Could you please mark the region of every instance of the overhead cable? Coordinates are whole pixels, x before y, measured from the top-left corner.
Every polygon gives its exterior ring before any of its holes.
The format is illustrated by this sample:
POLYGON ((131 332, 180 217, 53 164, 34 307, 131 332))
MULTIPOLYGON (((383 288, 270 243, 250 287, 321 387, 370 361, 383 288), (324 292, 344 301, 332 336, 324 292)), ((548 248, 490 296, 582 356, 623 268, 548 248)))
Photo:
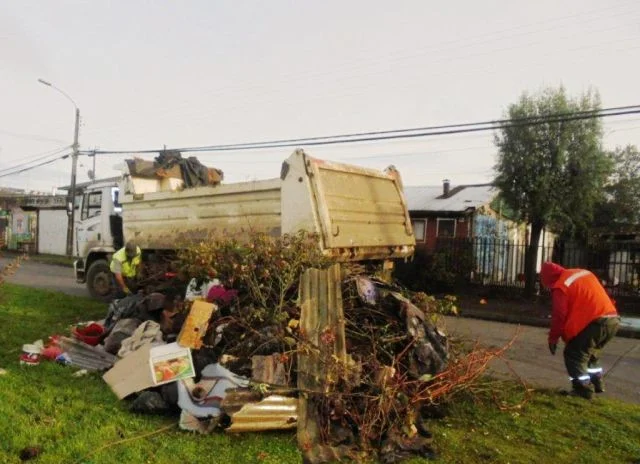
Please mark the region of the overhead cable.
MULTIPOLYGON (((512 127, 544 124, 548 123, 590 119, 640 113, 640 105, 631 105, 595 110, 558 113, 547 115, 532 116, 521 118, 494 120, 472 123, 453 124, 356 133, 288 139, 282 139, 269 141, 203 146, 174 148, 174 150, 182 152, 208 152, 253 150, 257 149, 290 147, 299 145, 314 146, 403 139, 487 131, 512 127)), ((126 150, 96 150, 83 153, 92 154, 134 154, 157 153, 165 151, 165 147, 158 149, 126 150)))
POLYGON ((0 169, 0 173, 7 171, 11 171, 17 168, 23 167, 35 162, 40 161, 63 152, 67 150, 71 149, 71 145, 62 147, 37 154, 28 156, 22 157, 23 159, 27 158, 33 158, 24 162, 12 166, 7 168, 0 169))
POLYGON ((0 178, 9 176, 27 171, 59 161, 59 160, 68 158, 72 154, 67 152, 67 154, 60 156, 50 160, 45 161, 35 165, 27 167, 8 173, 0 174, 0 178))

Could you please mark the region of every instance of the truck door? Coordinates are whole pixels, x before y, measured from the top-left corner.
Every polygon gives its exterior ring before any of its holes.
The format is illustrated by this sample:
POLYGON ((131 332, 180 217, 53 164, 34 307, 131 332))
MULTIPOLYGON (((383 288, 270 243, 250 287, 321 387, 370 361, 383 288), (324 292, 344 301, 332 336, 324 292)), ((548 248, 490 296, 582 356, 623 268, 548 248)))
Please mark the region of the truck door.
POLYGON ((92 191, 88 191, 82 196, 80 220, 77 224, 76 229, 76 255, 81 257, 86 256, 87 250, 95 247, 102 246, 103 237, 102 216, 102 204, 103 194, 102 190, 96 190, 92 191))

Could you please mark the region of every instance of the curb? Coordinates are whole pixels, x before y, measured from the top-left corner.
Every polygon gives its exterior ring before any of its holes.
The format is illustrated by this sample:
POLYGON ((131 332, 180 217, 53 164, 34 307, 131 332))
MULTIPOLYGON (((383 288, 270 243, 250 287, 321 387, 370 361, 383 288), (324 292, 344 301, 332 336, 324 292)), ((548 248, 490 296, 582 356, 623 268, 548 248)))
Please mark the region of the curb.
MULTIPOLYGON (((525 316, 513 315, 506 315, 487 312, 474 310, 462 310, 460 313, 460 317, 470 318, 491 321, 523 325, 546 328, 550 327, 550 319, 546 320, 538 318, 525 316)), ((618 330, 616 336, 627 338, 640 339, 640 331, 635 330, 623 327, 618 330)))

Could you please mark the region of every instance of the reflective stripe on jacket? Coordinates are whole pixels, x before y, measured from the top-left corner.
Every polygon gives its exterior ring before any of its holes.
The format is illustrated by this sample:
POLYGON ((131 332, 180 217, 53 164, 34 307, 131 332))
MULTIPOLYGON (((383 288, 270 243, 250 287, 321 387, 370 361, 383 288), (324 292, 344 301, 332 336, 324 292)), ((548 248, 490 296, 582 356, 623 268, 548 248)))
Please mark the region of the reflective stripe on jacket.
POLYGON ((594 274, 588 270, 578 269, 565 269, 552 287, 561 291, 567 296, 568 308, 562 335, 563 340, 567 342, 572 339, 594 320, 604 316, 617 314, 616 309, 609 296, 594 274))
POLYGON ((114 254, 111 261, 110 268, 111 272, 116 273, 116 266, 113 265, 116 261, 120 263, 121 269, 121 273, 124 277, 131 278, 135 277, 137 273, 138 268, 141 262, 141 251, 139 247, 136 248, 137 253, 135 257, 130 260, 127 258, 125 248, 123 247, 114 254))

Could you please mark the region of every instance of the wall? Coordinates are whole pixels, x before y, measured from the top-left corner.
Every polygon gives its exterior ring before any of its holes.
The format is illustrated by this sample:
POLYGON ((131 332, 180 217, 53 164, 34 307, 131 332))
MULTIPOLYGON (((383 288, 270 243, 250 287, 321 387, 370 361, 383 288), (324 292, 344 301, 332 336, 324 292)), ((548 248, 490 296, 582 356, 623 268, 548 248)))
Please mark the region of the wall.
POLYGON ((18 249, 21 244, 26 242, 35 243, 36 238, 37 216, 35 212, 29 211, 25 211, 20 208, 14 208, 11 212, 11 219, 8 242, 8 248, 14 250, 18 249))
POLYGON ((425 216, 424 213, 421 217, 417 215, 411 215, 411 219, 417 221, 426 221, 425 240, 420 241, 416 237, 416 247, 428 251, 432 251, 436 248, 438 237, 437 238, 438 218, 445 219, 456 219, 455 232, 455 238, 465 238, 470 236, 470 232, 471 220, 470 216, 448 216, 444 215, 440 216, 436 215, 432 216, 425 216))
POLYGON ((43 209, 39 211, 38 220, 38 253, 52 254, 57 255, 66 255, 66 239, 68 220, 67 212, 63 209, 43 209))

